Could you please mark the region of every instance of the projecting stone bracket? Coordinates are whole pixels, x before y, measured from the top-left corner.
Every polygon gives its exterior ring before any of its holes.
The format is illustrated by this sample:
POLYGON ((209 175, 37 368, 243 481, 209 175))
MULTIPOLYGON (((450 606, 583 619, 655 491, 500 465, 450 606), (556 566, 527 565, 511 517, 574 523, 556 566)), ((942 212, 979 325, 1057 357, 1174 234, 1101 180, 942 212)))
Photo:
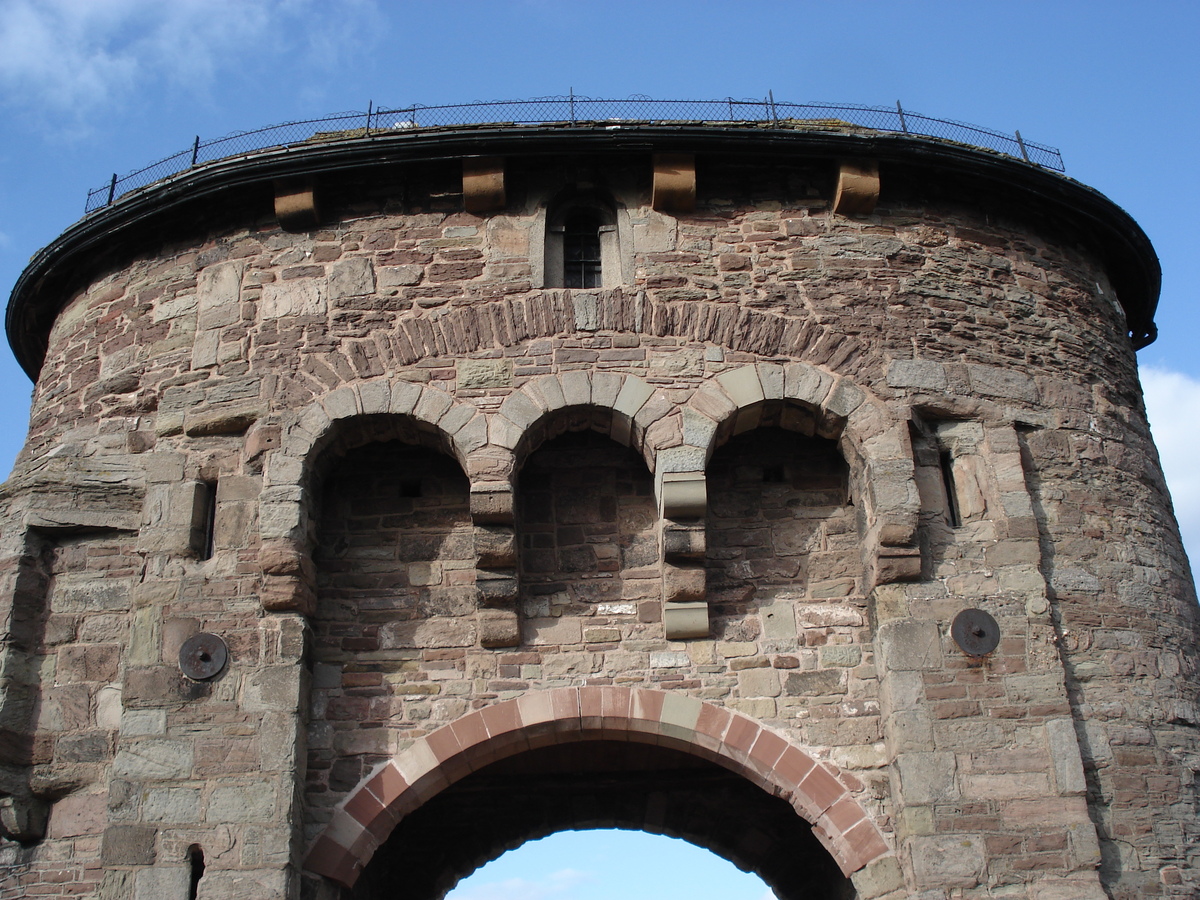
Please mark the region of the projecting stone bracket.
POLYGON ((282 229, 289 232, 298 232, 310 230, 319 224, 319 212, 317 203, 315 182, 310 178, 296 180, 290 179, 280 179, 275 181, 275 214, 282 229))
POLYGON ((879 166, 876 160, 844 160, 839 164, 838 181, 833 206, 833 212, 843 215, 865 215, 873 212, 879 198, 880 187, 879 166))
POLYGON ((665 636, 672 640, 707 636, 709 632, 708 608, 706 597, 706 571, 703 565, 706 543, 704 519, 707 511, 706 479, 704 472, 662 472, 657 480, 659 504, 663 583, 663 616, 665 636))
POLYGON ((505 172, 504 160, 500 158, 484 157, 486 158, 464 158, 463 163, 463 197, 464 209, 470 213, 483 213, 502 209, 506 206, 505 172))
POLYGON ((45 835, 49 812, 49 804, 43 799, 30 796, 10 796, 0 796, 0 836, 24 843, 40 841, 45 835))
POLYGON ((516 607, 519 599, 518 557, 514 520, 513 492, 510 483, 503 482, 478 482, 471 485, 470 506, 474 530, 476 561, 477 622, 481 646, 488 648, 515 647, 520 644, 520 622, 516 607))
POLYGON ((306 615, 314 614, 316 607, 315 568, 309 556, 295 543, 287 539, 272 539, 264 542, 260 553, 263 575, 260 591, 260 601, 264 610, 274 612, 294 611, 306 615))
POLYGON ((653 161, 653 175, 652 206, 656 211, 671 213, 689 213, 694 211, 696 203, 696 178, 695 159, 693 154, 672 153, 654 154, 653 161))

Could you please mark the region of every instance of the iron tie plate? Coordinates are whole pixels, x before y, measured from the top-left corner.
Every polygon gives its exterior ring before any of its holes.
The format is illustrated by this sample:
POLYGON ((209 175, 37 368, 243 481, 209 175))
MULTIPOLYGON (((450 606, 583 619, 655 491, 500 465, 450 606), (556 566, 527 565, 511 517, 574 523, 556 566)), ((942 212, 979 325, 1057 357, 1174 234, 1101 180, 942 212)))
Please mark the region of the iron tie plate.
POLYGON ((180 668, 184 675, 194 680, 201 681, 213 678, 222 672, 228 660, 228 651, 225 642, 217 635, 210 633, 198 633, 187 639, 180 649, 179 662, 180 668))
POLYGON ((1000 637, 1000 631, 997 621, 983 609, 969 608, 961 611, 952 622, 951 634, 957 645, 968 655, 974 657, 982 657, 994 651, 998 645, 1000 637))

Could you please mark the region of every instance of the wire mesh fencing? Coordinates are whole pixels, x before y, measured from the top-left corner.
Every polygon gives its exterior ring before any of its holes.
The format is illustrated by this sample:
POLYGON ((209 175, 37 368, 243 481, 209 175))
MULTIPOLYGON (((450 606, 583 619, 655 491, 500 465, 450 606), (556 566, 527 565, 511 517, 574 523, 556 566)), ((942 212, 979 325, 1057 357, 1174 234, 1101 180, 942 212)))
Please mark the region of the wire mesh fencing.
POLYGON ((772 94, 763 99, 661 100, 638 96, 617 100, 587 98, 572 93, 566 96, 432 106, 376 107, 371 103, 366 112, 344 112, 320 118, 289 122, 209 140, 195 139, 190 147, 119 178, 115 173, 108 183, 88 192, 85 213, 105 207, 126 193, 201 164, 248 153, 322 141, 368 138, 406 130, 474 125, 533 125, 602 122, 652 123, 761 124, 815 131, 839 131, 856 130, 900 133, 933 138, 989 149, 1050 170, 1065 171, 1058 149, 1024 139, 1019 131, 1009 134, 961 122, 930 117, 904 109, 899 102, 894 108, 852 104, 800 104, 775 101, 772 94))

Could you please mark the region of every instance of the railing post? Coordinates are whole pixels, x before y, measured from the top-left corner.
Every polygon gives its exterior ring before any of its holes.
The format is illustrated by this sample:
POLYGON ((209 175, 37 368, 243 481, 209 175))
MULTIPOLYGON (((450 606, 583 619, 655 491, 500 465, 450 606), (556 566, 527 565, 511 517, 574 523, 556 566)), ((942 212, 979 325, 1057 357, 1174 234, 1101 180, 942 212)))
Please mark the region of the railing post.
POLYGON ((366 136, 370 138, 371 130, 371 123, 373 111, 373 100, 370 100, 368 104, 368 110, 366 120, 366 136))
POLYGON ((200 145, 200 137, 198 134, 195 138, 193 145, 190 165, 193 167, 197 164, 199 147, 200 145))
POLYGON ((1031 162, 1024 142, 1018 129, 1015 133, 1017 142, 1020 148, 1023 159, 1027 162, 1031 162))
POLYGON ((768 95, 772 122, 773 126, 778 124, 778 119, 776 111, 775 102, 773 98, 773 90, 769 90, 768 95))
POLYGON ((572 125, 576 124, 575 109, 575 104, 573 91, 573 87, 569 87, 569 95, 570 117, 572 125))
POLYGON ((117 175, 115 172, 112 176, 109 188, 108 197, 106 205, 111 205, 114 199, 117 180, 117 175))
POLYGON ((905 116, 900 101, 897 99, 896 105, 901 126, 902 132, 906 134, 908 133, 905 116))

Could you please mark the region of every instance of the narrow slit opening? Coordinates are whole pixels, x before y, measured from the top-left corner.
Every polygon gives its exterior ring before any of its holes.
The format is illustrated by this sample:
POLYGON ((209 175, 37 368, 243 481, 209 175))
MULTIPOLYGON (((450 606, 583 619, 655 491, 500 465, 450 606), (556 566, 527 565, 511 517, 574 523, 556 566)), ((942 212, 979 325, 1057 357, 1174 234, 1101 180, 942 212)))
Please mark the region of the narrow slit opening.
POLYGON ((189 900, 197 900, 199 884, 204 874, 205 868, 204 855, 201 847, 197 844, 189 847, 188 856, 190 869, 189 900))
POLYGON ((211 559, 215 550, 215 527, 217 482, 204 482, 206 489, 204 516, 203 537, 200 547, 200 559, 205 560, 211 559))
POLYGON ((962 523, 953 471, 953 461, 951 453, 945 451, 940 454, 939 458, 946 502, 946 521, 952 527, 960 527, 962 523))

